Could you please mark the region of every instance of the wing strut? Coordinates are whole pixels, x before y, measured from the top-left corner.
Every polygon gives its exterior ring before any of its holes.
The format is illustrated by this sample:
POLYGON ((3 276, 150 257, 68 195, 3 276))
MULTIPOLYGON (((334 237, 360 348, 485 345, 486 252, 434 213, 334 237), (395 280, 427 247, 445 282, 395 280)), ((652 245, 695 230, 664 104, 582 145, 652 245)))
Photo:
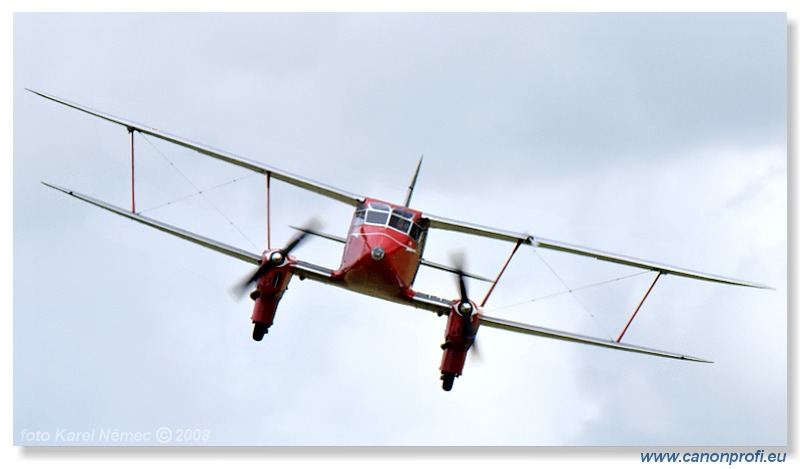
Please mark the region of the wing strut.
POLYGON ((489 297, 493 291, 514 255, 523 242, 525 240, 521 239, 517 241, 517 242, 506 262, 501 269, 499 273, 496 278, 492 284, 485 297, 481 303, 481 308, 484 307, 489 297))
POLYGON ((267 250, 269 251, 271 250, 270 237, 271 239, 270 232, 270 185, 271 175, 268 171, 266 174, 266 242, 267 250))
POLYGON ((136 213, 135 208, 135 195, 134 172, 134 130, 132 127, 128 127, 128 131, 130 135, 131 164, 131 213, 136 213))
POLYGON ((619 343, 630 325, 643 304, 646 299, 652 290, 656 283, 663 273, 660 270, 650 286, 642 299, 635 310, 619 336, 616 340, 617 343, 619 343))

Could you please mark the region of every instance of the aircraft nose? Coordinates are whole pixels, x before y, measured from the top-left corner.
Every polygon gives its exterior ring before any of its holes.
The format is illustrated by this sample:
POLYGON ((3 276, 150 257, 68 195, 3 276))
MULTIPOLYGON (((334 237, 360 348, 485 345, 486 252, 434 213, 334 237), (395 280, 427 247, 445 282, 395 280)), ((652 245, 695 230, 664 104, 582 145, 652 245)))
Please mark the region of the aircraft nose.
POLYGON ((371 249, 370 254, 372 258, 376 261, 379 261, 384 258, 385 254, 385 249, 381 246, 376 246, 371 249))

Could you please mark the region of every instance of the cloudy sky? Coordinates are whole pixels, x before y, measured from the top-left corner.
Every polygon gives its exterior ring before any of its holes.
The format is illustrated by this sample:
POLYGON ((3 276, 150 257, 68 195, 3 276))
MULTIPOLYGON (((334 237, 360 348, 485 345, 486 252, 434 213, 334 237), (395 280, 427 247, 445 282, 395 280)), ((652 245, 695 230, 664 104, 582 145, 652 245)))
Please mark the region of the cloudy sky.
MULTIPOLYGON (((208 445, 524 445, 536 446, 779 445, 787 444, 787 298, 786 18, 785 14, 207 14, 15 14, 14 29, 14 444, 49 444, 22 440, 23 432, 96 431, 154 432, 159 428, 208 430, 208 445), (250 340, 251 301, 232 299, 227 290, 250 270, 250 266, 99 210, 40 185, 45 180, 125 207, 130 201, 129 147, 125 129, 39 98, 23 88, 38 89, 291 171, 354 192, 400 203, 420 154, 426 156, 412 206, 437 215, 518 231, 771 285, 775 291, 732 287, 671 277, 661 279, 625 337, 628 342, 712 359, 714 364, 684 363, 484 329, 479 334, 481 361, 470 361, 450 394, 441 391, 438 371, 445 320, 430 314, 294 278, 263 343, 250 340)), ((155 140, 137 139, 137 206, 147 215, 258 253, 265 246, 264 178, 155 140), (235 183, 165 206, 166 202, 237 179, 235 183)), ((487 314, 605 338, 617 336, 654 276, 648 273, 571 295, 543 298, 568 289, 638 273, 634 270, 527 248, 518 253, 487 307, 487 314)), ((351 208, 286 185, 273 184, 273 244, 282 244, 293 235, 288 226, 319 216, 330 233, 345 233, 351 208)), ((452 249, 464 249, 470 271, 494 276, 512 245, 434 231, 425 257, 445 264, 452 249)), ((342 246, 317 238, 297 250, 298 257, 337 268, 342 246)), ((446 298, 457 295, 453 277, 422 270, 414 287, 446 298)), ((471 281, 469 290, 480 299, 488 286, 471 281)))

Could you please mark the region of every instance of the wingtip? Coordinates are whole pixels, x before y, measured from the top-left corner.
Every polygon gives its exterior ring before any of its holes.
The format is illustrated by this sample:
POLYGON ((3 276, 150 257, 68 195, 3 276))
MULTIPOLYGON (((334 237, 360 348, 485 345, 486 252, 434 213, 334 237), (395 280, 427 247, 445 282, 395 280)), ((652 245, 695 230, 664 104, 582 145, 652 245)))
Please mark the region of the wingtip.
POLYGON ((24 88, 28 91, 43 98, 62 104, 72 107, 80 107, 64 99, 49 93, 30 88, 24 88))
POLYGON ((737 286, 741 286, 751 288, 766 290, 775 290, 777 289, 773 287, 768 285, 750 282, 742 281, 736 281, 738 282, 732 284, 737 286))
POLYGON ((714 361, 696 357, 688 356, 682 356, 681 359, 683 360, 701 363, 705 363, 712 364, 714 363, 714 361))
POLYGON ((49 183, 45 181, 40 181, 41 183, 42 184, 53 189, 60 191, 69 195, 72 195, 72 191, 68 189, 49 183))
POLYGON ((44 97, 50 97, 46 93, 30 88, 25 87, 24 89, 34 94, 44 97))

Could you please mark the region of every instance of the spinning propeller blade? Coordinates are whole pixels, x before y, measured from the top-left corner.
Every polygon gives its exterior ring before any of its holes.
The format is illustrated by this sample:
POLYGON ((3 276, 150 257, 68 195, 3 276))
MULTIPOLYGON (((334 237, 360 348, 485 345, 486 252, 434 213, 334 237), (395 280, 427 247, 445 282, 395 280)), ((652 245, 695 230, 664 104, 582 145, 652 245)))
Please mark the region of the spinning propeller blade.
POLYGON ((474 344, 475 333, 472 321, 472 315, 474 308, 470 302, 465 280, 464 265, 464 256, 462 251, 457 251, 451 254, 451 260, 455 271, 458 277, 458 284, 460 295, 460 299, 457 308, 463 319, 463 325, 462 329, 465 340, 466 339, 474 344))
POLYGON ((251 286, 257 282, 259 278, 275 267, 279 267, 285 263, 290 253, 305 241, 308 235, 319 227, 320 223, 315 217, 305 225, 284 248, 270 252, 260 266, 249 276, 235 286, 232 291, 236 296, 240 297, 244 295, 251 286))

